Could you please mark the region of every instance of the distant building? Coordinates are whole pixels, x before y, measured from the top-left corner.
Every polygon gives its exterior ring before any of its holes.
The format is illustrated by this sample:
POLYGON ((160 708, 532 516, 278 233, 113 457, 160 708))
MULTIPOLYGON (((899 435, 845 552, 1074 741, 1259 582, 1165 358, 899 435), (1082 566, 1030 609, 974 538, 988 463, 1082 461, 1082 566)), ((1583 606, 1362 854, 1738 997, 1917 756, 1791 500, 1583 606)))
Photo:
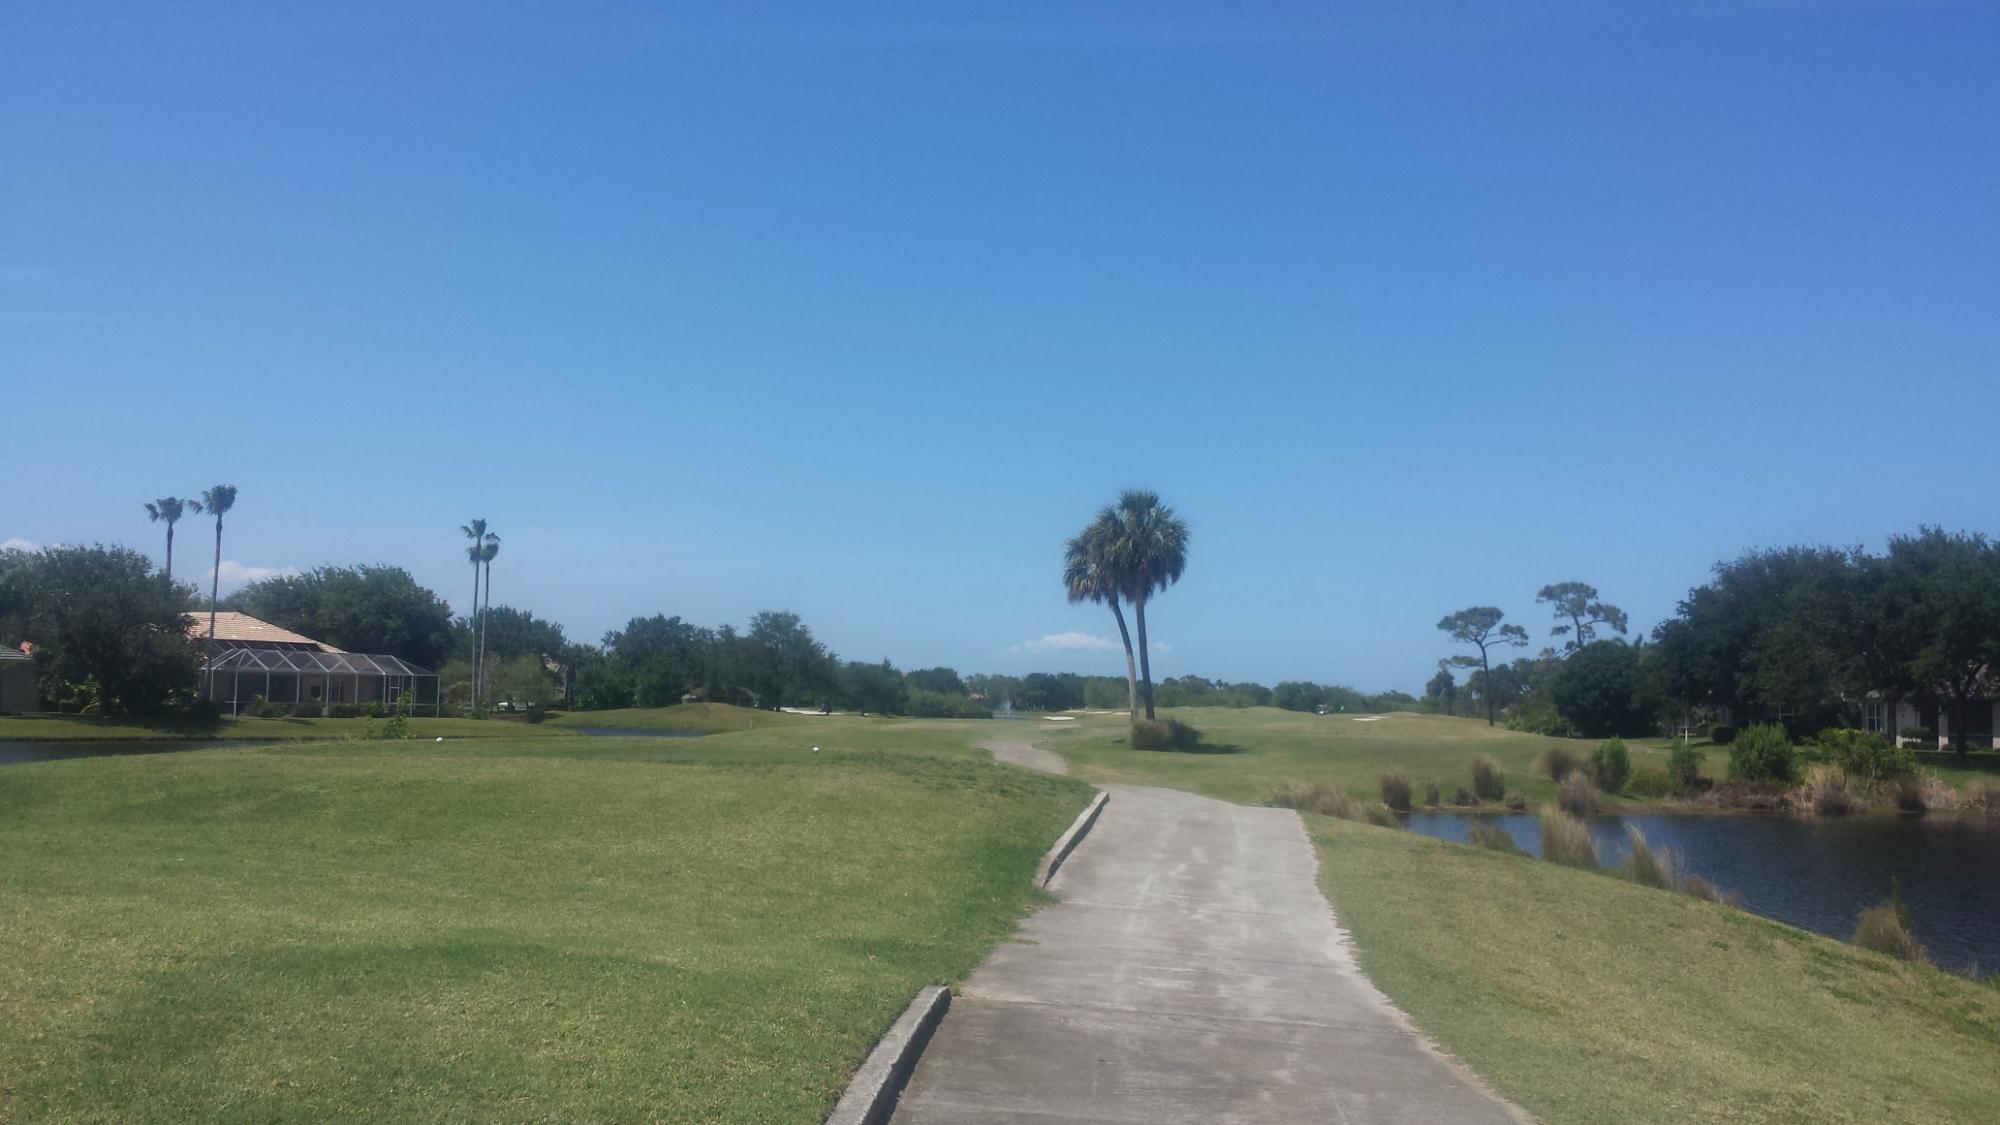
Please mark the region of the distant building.
MULTIPOLYGON (((1937 746, 1951 747, 1958 736, 1952 725, 1952 705, 1948 700, 1919 703, 1903 700, 1896 705, 1895 728, 1901 735, 1899 742, 1923 745, 1919 740, 1911 738, 1906 732, 1919 727, 1935 732, 1937 746)), ((1969 698, 1965 708, 1964 733, 1968 746, 2000 749, 2000 698, 1969 698)), ((1880 693, 1871 693, 1862 706, 1862 724, 1865 730, 1886 733, 1890 728, 1889 703, 1880 693)))
MULTIPOLYGON (((411 692, 415 710, 435 715, 439 708, 438 675, 391 655, 352 653, 235 611, 215 613, 214 649, 202 668, 201 694, 232 714, 238 713, 261 697, 267 703, 335 706, 372 704, 393 705, 405 689, 411 692)), ((207 613, 187 614, 189 636, 204 647, 209 641, 210 618, 207 613)))
POLYGON ((0 644, 0 713, 26 712, 35 709, 39 700, 36 671, 33 658, 24 651, 0 644))

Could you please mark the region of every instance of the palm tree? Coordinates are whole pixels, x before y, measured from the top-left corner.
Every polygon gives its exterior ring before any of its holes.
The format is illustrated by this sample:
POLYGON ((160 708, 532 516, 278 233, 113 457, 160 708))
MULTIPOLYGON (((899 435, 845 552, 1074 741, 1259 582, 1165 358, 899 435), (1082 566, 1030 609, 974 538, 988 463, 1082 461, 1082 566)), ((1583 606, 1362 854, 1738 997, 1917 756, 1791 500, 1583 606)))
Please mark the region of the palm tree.
POLYGON ((461 528, 462 533, 472 542, 465 550, 474 572, 475 582, 474 598, 467 616, 472 643, 470 655, 474 658, 472 693, 473 708, 476 714, 479 695, 479 670, 477 662, 477 635, 479 616, 481 555, 487 533, 487 524, 484 518, 475 518, 461 528))
MULTIPOLYGON (((491 564, 500 549, 500 540, 497 534, 488 532, 480 548, 480 560, 485 569, 485 595, 486 609, 490 611, 491 591, 491 564)), ((486 612, 481 612, 477 659, 479 691, 483 691, 485 686, 483 671, 484 652, 486 635, 486 612)))
MULTIPOLYGON (((171 585, 174 531, 174 525, 183 515, 187 502, 179 498, 167 497, 145 504, 151 522, 165 522, 167 537, 164 576, 171 585)), ((196 503, 196 511, 201 510, 196 503)))
POLYGON ((1066 542, 1063 579, 1071 604, 1088 601, 1109 604, 1117 623, 1125 652, 1128 674, 1128 714, 1137 716, 1137 672, 1135 667, 1133 642, 1122 611, 1117 583, 1105 562, 1105 550, 1116 529, 1116 512, 1106 507, 1079 535, 1066 542))
POLYGON ((1121 594, 1134 606, 1141 682, 1144 688, 1146 719, 1155 718, 1145 608, 1151 597, 1176 583, 1185 569, 1189 527, 1150 490, 1126 490, 1104 514, 1112 518, 1113 528, 1107 532, 1103 558, 1121 594))
POLYGON ((200 501, 190 501, 194 512, 211 514, 215 519, 215 544, 214 567, 212 573, 209 628, 207 638, 208 659, 212 666, 214 654, 214 640, 216 629, 216 604, 218 599, 223 523, 223 516, 233 508, 237 494, 236 485, 220 484, 203 491, 200 501))

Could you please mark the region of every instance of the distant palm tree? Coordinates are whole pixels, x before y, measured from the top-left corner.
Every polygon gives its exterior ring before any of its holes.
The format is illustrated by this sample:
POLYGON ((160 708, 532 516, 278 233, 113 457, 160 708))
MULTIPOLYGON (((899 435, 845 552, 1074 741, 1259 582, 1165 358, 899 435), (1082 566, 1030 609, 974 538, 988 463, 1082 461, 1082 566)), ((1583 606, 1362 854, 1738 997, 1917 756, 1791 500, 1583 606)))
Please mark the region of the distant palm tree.
MULTIPOLYGON (((208 660, 212 666, 214 655, 214 643, 216 628, 216 604, 218 599, 223 517, 233 508, 237 495, 236 485, 221 484, 203 491, 201 500, 189 502, 195 512, 212 514, 215 520, 215 551, 211 585, 210 618, 207 640, 208 660)), ((211 680, 210 695, 213 686, 211 680)))
POLYGON ((1089 601, 1109 605, 1117 623, 1125 653, 1128 675, 1128 714, 1137 716, 1137 675, 1132 638, 1122 611, 1118 585, 1106 562, 1105 554, 1109 543, 1117 529, 1117 514, 1112 508, 1106 508, 1077 536, 1068 541, 1065 548, 1063 579, 1071 604, 1089 601))
POLYGON ((462 526, 461 531, 472 542, 466 549, 467 556, 473 568, 475 580, 474 600, 467 616, 469 635, 472 640, 470 655, 474 657, 472 692, 473 705, 476 713, 479 696, 479 669, 477 663, 477 639, 479 622, 481 557, 487 532, 487 521, 482 518, 477 518, 462 526))
POLYGON ((486 633, 486 622, 491 600, 491 564, 500 549, 500 539, 496 534, 488 532, 485 536, 480 551, 480 559, 485 569, 485 595, 486 611, 481 611, 477 661, 479 690, 483 691, 486 685, 483 668, 486 633))
MULTIPOLYGON (((187 502, 178 498, 169 497, 145 504, 151 522, 165 522, 167 536, 164 575, 171 585, 174 532, 174 525, 183 515, 187 502)), ((200 510, 197 503, 195 510, 200 510)))
POLYGON ((1141 681, 1144 691, 1146 719, 1155 718, 1153 685, 1151 679, 1145 606, 1152 596, 1176 583, 1185 569, 1189 527, 1150 490, 1126 490, 1106 513, 1114 518, 1114 529, 1108 533, 1103 557, 1122 595, 1134 605, 1141 681))

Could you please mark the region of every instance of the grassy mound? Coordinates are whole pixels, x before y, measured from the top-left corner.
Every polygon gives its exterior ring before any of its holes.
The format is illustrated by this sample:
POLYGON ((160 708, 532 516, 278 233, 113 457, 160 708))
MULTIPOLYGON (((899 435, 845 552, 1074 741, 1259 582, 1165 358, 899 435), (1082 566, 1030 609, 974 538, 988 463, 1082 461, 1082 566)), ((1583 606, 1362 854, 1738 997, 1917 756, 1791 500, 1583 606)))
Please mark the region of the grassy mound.
POLYGON ((994 767, 924 731, 873 736, 856 724, 857 738, 828 738, 820 755, 780 732, 690 740, 557 738, 412 744, 319 744, 9 766, 0 776, 0 989, 0 1120, 615 1120, 805 1122, 823 1118, 855 1065, 919 987, 961 978, 1005 934, 1034 895, 1028 884, 1039 855, 1083 805, 1087 790, 1073 782, 994 767))

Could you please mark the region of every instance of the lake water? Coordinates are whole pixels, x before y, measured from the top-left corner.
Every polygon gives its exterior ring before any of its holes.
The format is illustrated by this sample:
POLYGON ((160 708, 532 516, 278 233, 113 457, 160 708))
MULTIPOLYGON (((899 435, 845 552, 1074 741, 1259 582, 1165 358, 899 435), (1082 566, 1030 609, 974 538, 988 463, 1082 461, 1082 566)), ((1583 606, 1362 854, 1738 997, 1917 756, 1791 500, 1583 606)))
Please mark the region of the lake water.
MULTIPOLYGON (((1915 932, 1940 966, 1978 965, 1986 972, 2000 970, 2000 819, 1905 816, 1800 817, 1769 815, 1681 816, 1597 817, 1590 822, 1603 864, 1617 866, 1627 855, 1626 824, 1636 825, 1650 846, 1671 848, 1682 872, 1703 876, 1721 890, 1741 893, 1746 910, 1844 940, 1851 937, 1858 911, 1898 891, 1910 908, 1915 932)), ((1466 843, 1471 814, 1416 811, 1405 820, 1411 831, 1466 843)), ((1511 814, 1480 818, 1509 832, 1521 849, 1539 855, 1539 826, 1534 816, 1511 814)))
POLYGON ((0 765, 82 758, 161 753, 215 748, 232 744, 223 740, 150 740, 78 741, 0 741, 0 765))

